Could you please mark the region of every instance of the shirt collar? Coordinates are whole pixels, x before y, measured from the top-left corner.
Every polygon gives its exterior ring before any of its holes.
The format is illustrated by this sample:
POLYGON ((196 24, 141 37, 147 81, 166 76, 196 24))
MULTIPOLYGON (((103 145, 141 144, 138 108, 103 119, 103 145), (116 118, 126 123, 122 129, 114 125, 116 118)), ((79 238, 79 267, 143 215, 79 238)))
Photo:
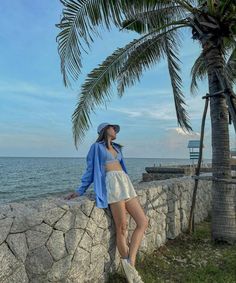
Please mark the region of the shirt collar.
MULTIPOLYGON (((105 141, 103 140, 101 141, 100 141, 97 143, 105 144, 105 141)), ((111 142, 112 145, 116 145, 116 143, 115 142, 111 142)))

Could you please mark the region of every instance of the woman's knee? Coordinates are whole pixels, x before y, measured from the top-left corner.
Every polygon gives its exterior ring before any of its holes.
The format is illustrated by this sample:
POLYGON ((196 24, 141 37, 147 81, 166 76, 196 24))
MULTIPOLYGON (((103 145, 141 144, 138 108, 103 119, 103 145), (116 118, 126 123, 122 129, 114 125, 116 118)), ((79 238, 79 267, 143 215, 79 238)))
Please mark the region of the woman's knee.
POLYGON ((125 222, 118 224, 116 227, 117 234, 119 234, 123 236, 127 235, 126 234, 127 228, 127 223, 125 222))
POLYGON ((148 217, 145 216, 144 218, 137 223, 137 227, 142 228, 140 229, 146 230, 147 229, 149 224, 149 220, 148 217))

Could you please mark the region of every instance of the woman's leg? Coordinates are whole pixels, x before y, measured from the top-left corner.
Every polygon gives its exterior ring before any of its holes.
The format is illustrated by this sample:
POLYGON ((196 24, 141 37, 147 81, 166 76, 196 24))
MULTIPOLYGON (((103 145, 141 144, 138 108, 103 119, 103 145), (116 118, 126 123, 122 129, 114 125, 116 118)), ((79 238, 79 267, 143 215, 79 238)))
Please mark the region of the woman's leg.
POLYGON ((129 200, 125 203, 125 206, 128 212, 133 218, 135 221, 137 226, 136 227, 131 237, 129 248, 129 256, 131 263, 131 265, 135 266, 136 256, 137 252, 142 240, 145 230, 147 229, 149 220, 145 214, 143 209, 139 202, 139 201, 137 197, 136 197, 129 200))
POLYGON ((127 223, 126 214, 125 201, 123 200, 113 203, 109 203, 110 207, 115 224, 116 228, 116 244, 119 252, 122 258, 127 257, 128 255, 127 235, 126 233, 127 229, 127 223))

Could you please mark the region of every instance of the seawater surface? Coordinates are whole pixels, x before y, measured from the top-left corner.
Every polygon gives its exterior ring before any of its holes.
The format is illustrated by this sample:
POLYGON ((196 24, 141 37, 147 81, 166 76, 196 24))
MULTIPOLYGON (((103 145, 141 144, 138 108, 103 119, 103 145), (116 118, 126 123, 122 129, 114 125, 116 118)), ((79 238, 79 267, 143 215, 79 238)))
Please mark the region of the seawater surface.
MULTIPOLYGON (((80 185, 82 176, 86 169, 86 158, 40 157, 0 157, 0 204, 5 203, 29 199, 36 199, 52 195, 59 196, 73 191, 80 185)), ((124 158, 129 177, 133 183, 138 182, 142 180, 142 175, 145 171, 145 167, 170 165, 187 164, 191 164, 190 159, 177 159, 145 158, 124 158)), ((93 188, 93 184, 90 185, 89 190, 93 188)))

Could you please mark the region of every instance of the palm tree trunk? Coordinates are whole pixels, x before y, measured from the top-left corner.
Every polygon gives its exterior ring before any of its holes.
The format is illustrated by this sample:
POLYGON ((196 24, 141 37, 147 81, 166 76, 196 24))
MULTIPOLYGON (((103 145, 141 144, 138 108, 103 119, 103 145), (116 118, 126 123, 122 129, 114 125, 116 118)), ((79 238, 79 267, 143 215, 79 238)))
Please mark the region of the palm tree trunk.
MULTIPOLYGON (((218 96, 210 98, 210 111, 212 134, 212 173, 213 177, 224 179, 231 179, 230 154, 229 132, 228 125, 228 114, 226 101, 224 97, 218 95, 218 96)), ((232 243, 236 242, 236 218, 235 213, 236 209, 235 200, 235 185, 213 180, 212 183, 212 223, 211 232, 212 240, 232 243)), ((222 90, 220 83, 214 71, 216 67, 219 73, 222 73, 222 57, 218 48, 211 48, 205 53, 205 57, 208 71, 209 92, 211 95, 222 90)))

